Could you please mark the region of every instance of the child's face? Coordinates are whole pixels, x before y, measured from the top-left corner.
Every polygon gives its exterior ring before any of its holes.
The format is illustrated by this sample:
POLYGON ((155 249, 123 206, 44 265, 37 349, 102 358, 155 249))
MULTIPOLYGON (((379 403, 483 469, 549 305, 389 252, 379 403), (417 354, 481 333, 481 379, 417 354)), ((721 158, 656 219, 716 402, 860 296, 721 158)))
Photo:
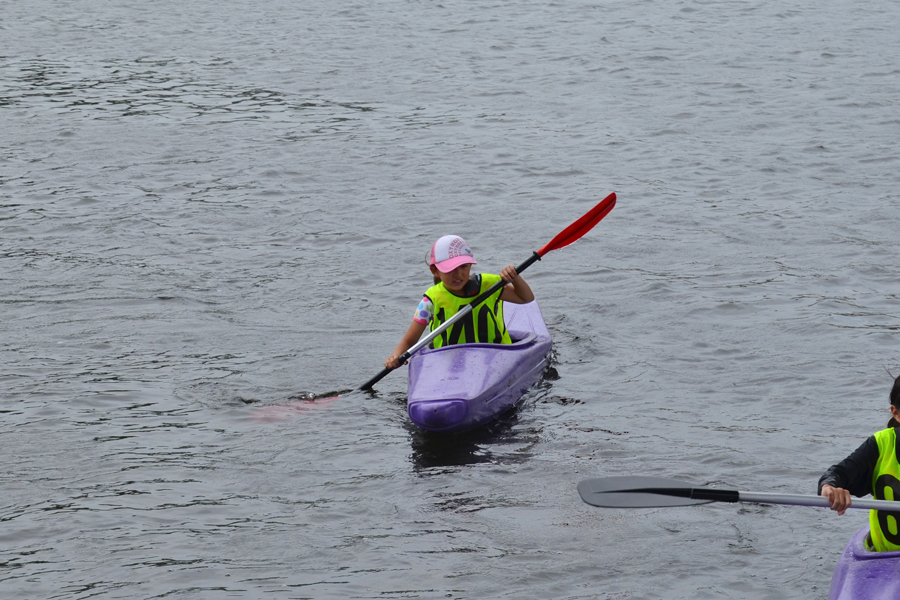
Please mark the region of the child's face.
POLYGON ((468 281, 470 276, 471 264, 464 264, 450 272, 444 273, 439 270, 433 265, 431 267, 432 273, 439 277, 447 289, 453 292, 461 292, 468 281))

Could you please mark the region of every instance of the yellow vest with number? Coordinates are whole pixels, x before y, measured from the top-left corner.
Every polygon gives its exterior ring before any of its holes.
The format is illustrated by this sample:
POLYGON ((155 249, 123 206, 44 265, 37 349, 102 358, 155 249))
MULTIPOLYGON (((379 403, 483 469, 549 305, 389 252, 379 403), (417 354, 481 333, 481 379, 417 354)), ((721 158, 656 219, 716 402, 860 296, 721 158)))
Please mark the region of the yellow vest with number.
MULTIPOLYGON (((503 315, 503 302, 500 298, 503 287, 477 306, 473 307, 473 311, 441 333, 432 343, 434 348, 455 344, 470 343, 491 343, 508 344, 512 343, 506 328, 503 315)), ((434 312, 429 331, 433 331, 497 282, 502 280, 498 275, 482 274, 480 278, 480 290, 476 296, 465 298, 457 296, 447 290, 442 282, 429 288, 425 294, 434 304, 434 312)))
MULTIPOLYGON (((897 458, 896 437, 896 430, 892 427, 875 433, 875 437, 879 451, 879 457, 873 472, 872 491, 874 498, 888 500, 900 500, 900 463, 897 458)), ((900 550, 900 513, 871 510, 870 515, 870 533, 873 546, 876 551, 895 551, 900 550)))

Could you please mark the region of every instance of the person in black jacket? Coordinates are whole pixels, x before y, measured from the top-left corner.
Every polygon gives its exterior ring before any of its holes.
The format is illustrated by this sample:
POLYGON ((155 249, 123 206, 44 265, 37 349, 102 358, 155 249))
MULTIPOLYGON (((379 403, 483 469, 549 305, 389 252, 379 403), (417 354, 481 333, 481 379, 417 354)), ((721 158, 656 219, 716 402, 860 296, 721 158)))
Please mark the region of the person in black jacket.
MULTIPOLYGON (((852 453, 839 463, 828 468, 819 480, 818 493, 828 499, 832 509, 842 516, 852 502, 851 496, 861 497, 870 494, 879 499, 900 500, 900 459, 897 446, 897 430, 900 426, 900 375, 894 381, 890 396, 890 408, 892 416, 885 429, 870 436, 852 453)), ((900 550, 900 514, 872 510, 870 514, 870 537, 873 548, 879 551, 900 550)))

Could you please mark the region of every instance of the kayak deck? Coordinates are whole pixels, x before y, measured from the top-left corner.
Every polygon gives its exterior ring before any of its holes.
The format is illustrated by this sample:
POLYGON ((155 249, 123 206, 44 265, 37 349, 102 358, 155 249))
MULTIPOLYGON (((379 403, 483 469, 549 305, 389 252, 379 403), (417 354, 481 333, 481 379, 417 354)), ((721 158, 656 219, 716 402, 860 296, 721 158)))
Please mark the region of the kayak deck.
POLYGON ((900 552, 872 552, 866 549, 865 540, 869 530, 866 526, 851 538, 837 564, 833 576, 828 600, 894 600, 900 597, 900 552))
POLYGON ((506 345, 494 344, 462 344, 420 351, 409 360, 408 413, 412 421, 421 428, 432 431, 460 431, 472 428, 489 422, 516 404, 527 390, 539 380, 549 360, 552 341, 536 301, 522 305, 506 303, 504 309, 506 324, 514 343, 506 345))

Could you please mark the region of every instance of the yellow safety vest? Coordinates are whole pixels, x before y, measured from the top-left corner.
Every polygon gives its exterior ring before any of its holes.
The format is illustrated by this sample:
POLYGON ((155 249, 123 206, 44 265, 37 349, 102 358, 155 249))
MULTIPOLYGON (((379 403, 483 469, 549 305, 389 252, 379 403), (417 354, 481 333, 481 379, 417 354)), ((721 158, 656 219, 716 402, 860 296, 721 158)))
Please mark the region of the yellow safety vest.
MULTIPOLYGON (((504 322, 503 311, 503 303, 500 299, 503 287, 486 300, 474 308, 472 312, 441 333, 432 343, 435 349, 447 345, 467 343, 491 343, 508 344, 512 343, 504 322)), ((433 331, 454 315, 464 306, 471 303, 477 296, 483 293, 501 279, 499 275, 484 274, 480 275, 480 289, 478 295, 465 298, 454 295, 441 282, 428 289, 425 294, 434 304, 434 314, 430 324, 430 331, 433 331)))
MULTIPOLYGON (((896 437, 896 430, 892 427, 875 433, 875 437, 879 451, 879 457, 873 472, 872 489, 874 498, 886 500, 900 500, 900 463, 897 458, 896 437)), ((870 534, 873 546, 876 551, 895 551, 900 550, 900 513, 871 510, 870 515, 870 534)))

